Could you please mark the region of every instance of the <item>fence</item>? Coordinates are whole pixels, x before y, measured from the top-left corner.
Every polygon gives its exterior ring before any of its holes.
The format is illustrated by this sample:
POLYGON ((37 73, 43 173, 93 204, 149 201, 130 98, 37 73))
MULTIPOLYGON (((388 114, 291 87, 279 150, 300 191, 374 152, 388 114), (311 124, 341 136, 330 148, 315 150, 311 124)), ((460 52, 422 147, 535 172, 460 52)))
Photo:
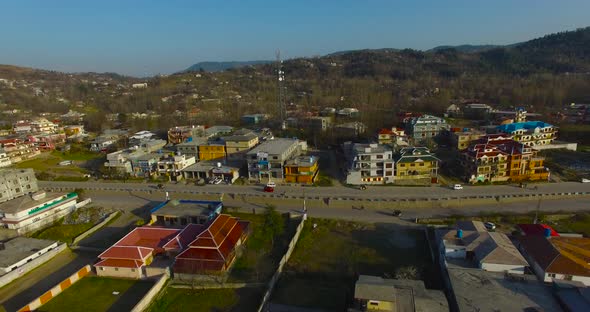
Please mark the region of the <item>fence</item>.
POLYGON ((91 272, 91 265, 86 265, 81 269, 49 290, 39 297, 35 299, 28 304, 22 308, 18 310, 19 312, 32 311, 39 309, 43 305, 58 295, 63 291, 87 275, 91 272))
POLYGON ((268 287, 264 295, 261 303, 257 311, 260 312, 264 310, 269 300, 276 283, 278 281, 281 274, 284 266, 288 261, 295 247, 305 223, 306 216, 305 214, 302 218, 300 223, 297 228, 294 236, 289 244, 288 250, 282 258, 276 271, 273 275, 271 279, 268 284, 268 287))
POLYGON ((42 255, 23 265, 16 270, 14 270, 0 277, 0 287, 2 287, 37 267, 46 262, 55 256, 66 248, 67 244, 60 244, 54 250, 49 251, 42 255))
POLYGON ((121 213, 117 211, 113 213, 112 213, 106 218, 102 221, 94 226, 88 230, 75 237, 71 245, 75 245, 82 240, 101 228, 121 213))
POLYGON ((148 292, 134 307, 131 311, 132 312, 140 312, 146 309, 157 294, 162 290, 165 285, 167 280, 169 279, 169 275, 167 274, 162 274, 161 276, 151 289, 148 292))

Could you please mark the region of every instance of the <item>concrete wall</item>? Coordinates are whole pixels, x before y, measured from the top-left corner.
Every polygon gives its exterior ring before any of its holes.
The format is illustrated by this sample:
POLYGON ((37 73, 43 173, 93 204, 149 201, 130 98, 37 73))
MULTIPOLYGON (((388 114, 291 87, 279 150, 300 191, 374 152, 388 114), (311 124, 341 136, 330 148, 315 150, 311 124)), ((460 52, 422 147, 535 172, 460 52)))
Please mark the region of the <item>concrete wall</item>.
POLYGON ((268 287, 264 295, 261 303, 257 311, 262 312, 265 308, 269 301, 272 292, 282 272, 284 266, 289 259, 295 247, 305 223, 307 216, 308 215, 304 214, 301 220, 291 241, 290 241, 288 250, 282 258, 276 271, 269 282, 268 287))
POLYGON ((504 264, 484 263, 480 263, 479 267, 484 270, 486 271, 495 272, 505 272, 507 271, 514 274, 524 274, 525 266, 521 265, 510 265, 504 264))
POLYGON ((16 270, 10 272, 0 277, 0 288, 11 282, 16 279, 22 276, 35 268, 51 259, 66 248, 67 246, 66 244, 62 244, 51 250, 47 252, 33 260, 23 265, 16 270))
POLYGON ((51 289, 22 308, 17 311, 21 312, 28 311, 33 311, 39 309, 42 305, 46 303, 53 298, 57 296, 63 291, 90 273, 91 269, 90 265, 86 265, 80 270, 58 284, 51 289))
POLYGON ((143 311, 147 308, 154 298, 163 288, 166 284, 166 282, 169 278, 168 274, 162 274, 152 288, 148 292, 134 307, 130 312, 139 312, 143 311))
POLYGON ((142 276, 142 268, 133 268, 111 267, 95 267, 97 276, 104 277, 126 278, 135 279, 140 279, 142 276))
POLYGON ((112 213, 106 218, 88 230, 75 237, 71 245, 75 245, 82 240, 92 234, 96 231, 104 226, 110 221, 119 215, 120 213, 121 212, 117 211, 113 213, 112 213))

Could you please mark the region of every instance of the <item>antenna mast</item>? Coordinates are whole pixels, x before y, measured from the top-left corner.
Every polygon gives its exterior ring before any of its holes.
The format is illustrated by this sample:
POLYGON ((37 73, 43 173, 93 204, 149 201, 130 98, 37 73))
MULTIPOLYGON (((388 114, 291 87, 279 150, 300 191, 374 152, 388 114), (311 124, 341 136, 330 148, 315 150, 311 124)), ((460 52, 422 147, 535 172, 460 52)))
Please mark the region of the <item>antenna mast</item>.
POLYGON ((285 78, 283 67, 283 62, 281 59, 280 50, 277 50, 276 53, 277 78, 277 116, 281 125, 281 128, 284 129, 286 128, 286 123, 285 118, 286 120, 285 88, 284 84, 285 78))

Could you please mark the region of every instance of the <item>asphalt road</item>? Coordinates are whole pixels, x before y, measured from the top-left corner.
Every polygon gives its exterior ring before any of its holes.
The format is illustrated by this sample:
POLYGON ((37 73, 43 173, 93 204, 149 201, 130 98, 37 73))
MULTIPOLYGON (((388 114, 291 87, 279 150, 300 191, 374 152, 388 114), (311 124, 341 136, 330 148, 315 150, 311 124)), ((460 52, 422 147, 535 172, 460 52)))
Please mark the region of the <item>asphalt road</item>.
MULTIPOLYGON (((404 199, 429 197, 431 198, 483 196, 494 196, 533 193, 589 192, 590 192, 590 183, 563 182, 561 183, 545 183, 529 184, 527 188, 522 188, 517 185, 497 185, 475 186, 465 185, 463 190, 453 190, 448 187, 439 186, 423 187, 371 186, 364 190, 344 186, 324 187, 317 187, 285 185, 277 185, 274 195, 296 196, 319 197, 340 198, 345 197, 352 198, 381 199, 404 199)), ((190 184, 186 185, 181 182, 177 184, 165 184, 164 191, 179 192, 189 191, 199 193, 208 193, 244 195, 271 195, 263 192, 261 185, 249 185, 245 186, 229 185, 213 185, 197 186, 190 184)), ((39 181, 39 186, 43 188, 79 188, 96 190, 114 188, 119 190, 140 191, 157 191, 155 184, 143 183, 78 182, 69 182, 39 181)))

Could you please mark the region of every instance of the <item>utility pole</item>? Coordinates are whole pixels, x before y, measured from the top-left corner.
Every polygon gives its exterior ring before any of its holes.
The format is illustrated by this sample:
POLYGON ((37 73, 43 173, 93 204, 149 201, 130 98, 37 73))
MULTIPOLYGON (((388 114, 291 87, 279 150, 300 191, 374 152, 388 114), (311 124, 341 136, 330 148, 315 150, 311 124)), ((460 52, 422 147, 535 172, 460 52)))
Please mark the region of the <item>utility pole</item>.
POLYGON ((280 124, 281 129, 286 129, 286 105, 285 103, 286 99, 284 81, 285 81, 285 77, 283 69, 283 62, 281 59, 280 50, 277 50, 276 53, 277 79, 277 114, 278 120, 280 124))

